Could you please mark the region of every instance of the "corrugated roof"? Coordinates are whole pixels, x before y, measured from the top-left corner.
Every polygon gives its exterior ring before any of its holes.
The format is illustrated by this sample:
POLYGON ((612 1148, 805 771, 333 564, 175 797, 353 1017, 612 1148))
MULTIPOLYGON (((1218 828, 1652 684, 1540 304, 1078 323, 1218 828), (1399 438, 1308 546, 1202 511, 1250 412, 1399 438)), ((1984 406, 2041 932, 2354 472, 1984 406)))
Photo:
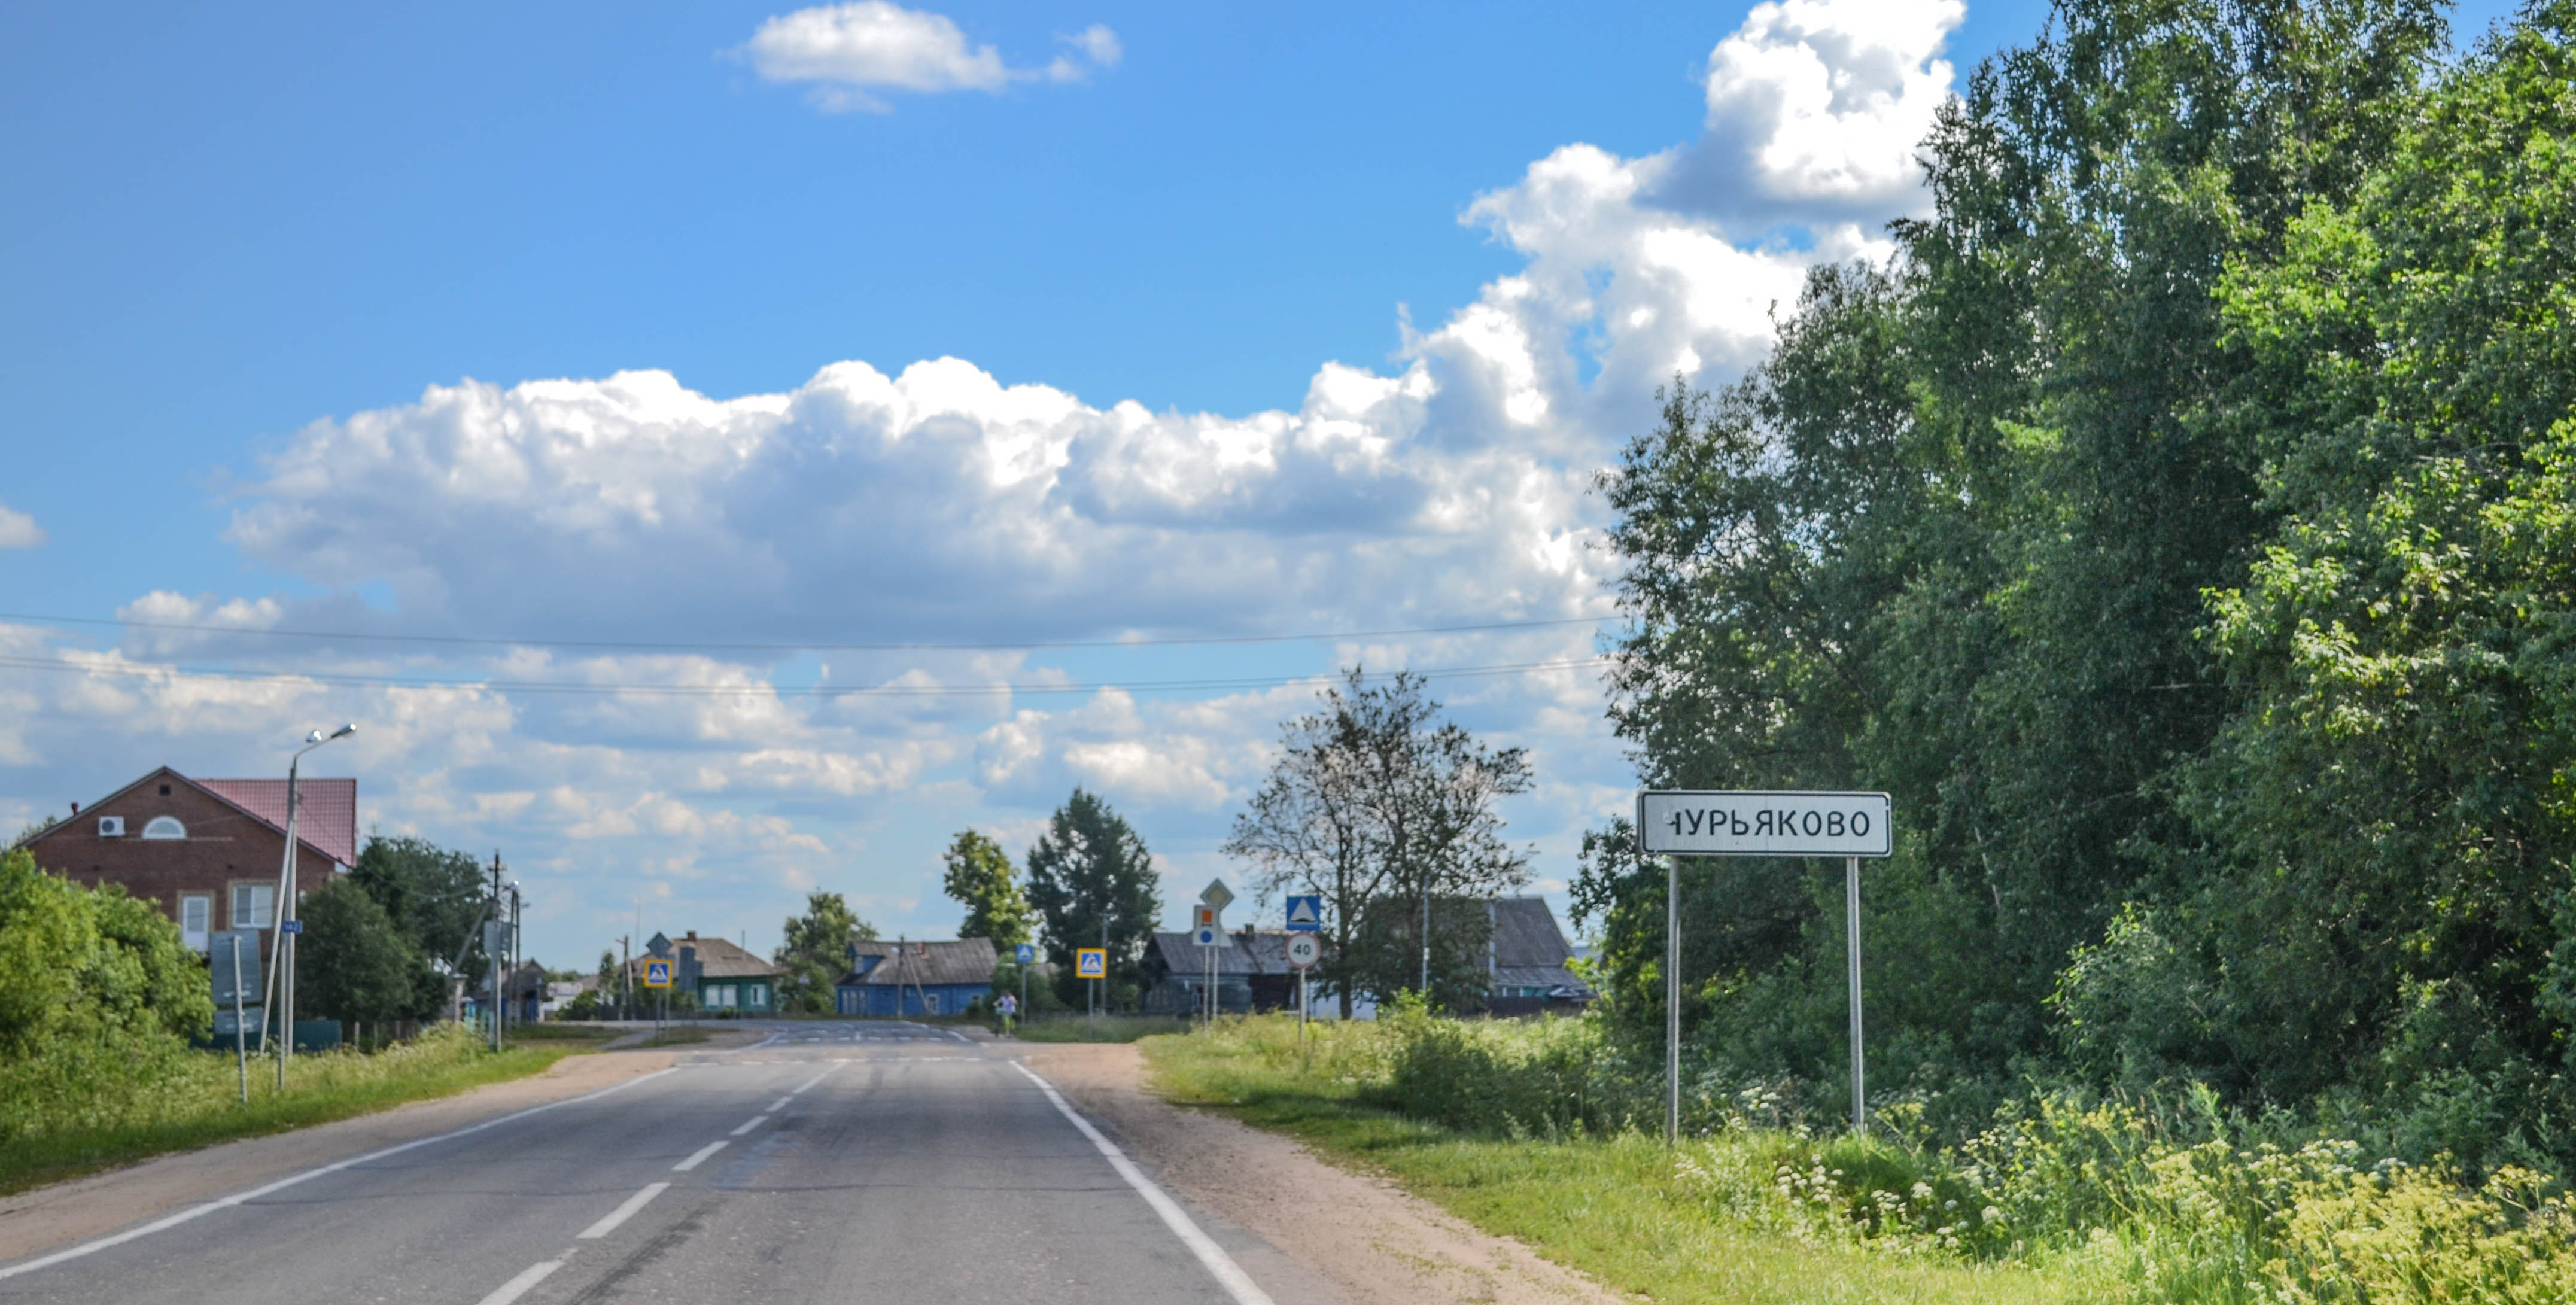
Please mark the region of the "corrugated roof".
MULTIPOLYGON (((296 780, 296 800, 301 810, 295 826, 298 838, 347 867, 357 860, 356 778, 315 777, 296 780)), ((287 779, 195 779, 191 781, 282 829, 286 822, 287 779)))
POLYGON ((940 986, 989 984, 997 964, 998 953, 991 939, 973 938, 948 941, 865 941, 855 944, 858 956, 882 958, 864 973, 854 970, 835 980, 835 986, 902 985, 940 986))
MULTIPOLYGON (((1218 975, 1273 975, 1294 973, 1285 958, 1287 934, 1283 931, 1239 931, 1225 934, 1226 944, 1214 949, 1218 975)), ((1203 975, 1207 972, 1206 950, 1196 944, 1194 931, 1158 932, 1153 935, 1153 950, 1168 970, 1180 974, 1203 975)))
MULTIPOLYGON (((664 958, 677 962, 681 948, 694 948, 701 978, 719 979, 784 975, 785 968, 761 958, 729 940, 710 936, 674 938, 671 956, 664 958)), ((633 957, 628 967, 640 977, 645 961, 656 958, 648 954, 633 957)))
POLYGON ((1561 967, 1573 954, 1545 899, 1537 897, 1496 898, 1491 904, 1493 928, 1491 954, 1494 967, 1561 967))

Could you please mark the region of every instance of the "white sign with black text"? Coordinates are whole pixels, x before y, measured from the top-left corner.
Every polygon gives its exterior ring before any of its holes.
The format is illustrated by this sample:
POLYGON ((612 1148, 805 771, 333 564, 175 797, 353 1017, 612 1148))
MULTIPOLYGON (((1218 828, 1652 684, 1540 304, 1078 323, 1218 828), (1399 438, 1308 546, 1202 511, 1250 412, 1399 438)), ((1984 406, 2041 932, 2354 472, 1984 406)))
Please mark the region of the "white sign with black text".
POLYGON ((1639 793, 1637 817, 1641 853, 1650 856, 1888 857, 1892 851, 1890 800, 1886 793, 1783 792, 1662 790, 1639 793))

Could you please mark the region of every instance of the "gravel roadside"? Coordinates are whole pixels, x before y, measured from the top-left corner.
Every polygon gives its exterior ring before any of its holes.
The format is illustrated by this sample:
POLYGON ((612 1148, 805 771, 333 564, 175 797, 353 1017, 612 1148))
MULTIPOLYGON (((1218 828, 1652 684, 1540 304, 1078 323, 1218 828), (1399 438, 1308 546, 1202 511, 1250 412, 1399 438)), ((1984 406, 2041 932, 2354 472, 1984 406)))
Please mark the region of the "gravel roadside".
POLYGON ((1065 1044, 1032 1048, 1027 1064, 1050 1080, 1162 1182, 1322 1274, 1350 1305, 1421 1305, 1426 1302, 1477 1302, 1481 1305, 1608 1305, 1628 1299, 1510 1239, 1486 1234, 1383 1180, 1338 1169, 1297 1143, 1217 1115, 1169 1104, 1144 1086, 1144 1059, 1133 1044, 1065 1044))

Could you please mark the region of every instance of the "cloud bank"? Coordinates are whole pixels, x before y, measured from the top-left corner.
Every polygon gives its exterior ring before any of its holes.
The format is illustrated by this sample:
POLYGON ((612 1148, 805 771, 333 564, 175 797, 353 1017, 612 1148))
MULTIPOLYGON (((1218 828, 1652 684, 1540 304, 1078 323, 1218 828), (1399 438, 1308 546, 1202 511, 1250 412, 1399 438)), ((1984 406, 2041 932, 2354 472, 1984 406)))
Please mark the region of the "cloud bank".
MULTIPOLYGON (((428 386, 417 400, 311 424, 243 477, 228 540, 250 562, 300 578, 320 597, 150 593, 128 615, 217 632, 137 631, 113 647, 84 647, 63 632, 0 626, 0 647, 76 658, 78 674, 0 678, 0 766, 15 793, 76 757, 116 756, 98 791, 155 757, 201 773, 262 772, 280 721, 361 719, 367 728, 340 752, 378 829, 508 849, 542 891, 538 927, 587 947, 628 928, 638 896, 679 927, 768 935, 811 885, 843 890, 880 926, 920 933, 954 924, 937 891, 937 846, 967 823, 1020 845, 1072 784, 1092 785, 1140 821, 1163 858, 1174 901, 1226 866, 1214 853, 1230 809, 1260 781, 1280 721, 1312 705, 1307 683, 1218 693, 1032 692, 1027 686, 1212 674, 1291 677, 1347 665, 1453 667, 1565 662, 1593 651, 1591 626, 1378 638, 1240 652, 828 651, 807 655, 256 639, 255 630, 848 644, 1406 628, 1607 615, 1613 570, 1590 477, 1654 419, 1654 389, 1678 373, 1710 386, 1760 359, 1813 261, 1889 255, 1880 224, 1923 204, 1908 152, 1951 75, 1937 55, 1959 7, 1800 0, 1761 6, 1709 55, 1704 129, 1694 142, 1638 158, 1571 143, 1464 206, 1462 221, 1516 254, 1519 265, 1387 359, 1320 362, 1293 409, 1201 414, 998 378, 966 359, 835 363, 782 393, 709 396, 669 373, 428 386), (212 663, 297 672, 256 682, 191 677, 176 667, 212 663), (446 686, 335 682, 330 676, 453 678, 446 686)), ((1508 814, 1551 880, 1565 878, 1578 832, 1623 804, 1629 778, 1589 669, 1555 667, 1435 683, 1463 724, 1534 752, 1542 785, 1508 814)), ((862 3, 772 19, 753 40, 766 75, 842 88, 986 89, 1022 75, 939 16, 862 3)), ((1079 38, 1087 67, 1115 62, 1115 37, 1079 38)))
POLYGON ((765 20, 741 50, 759 76, 771 82, 811 84, 811 101, 828 112, 888 112, 892 106, 877 93, 891 90, 927 94, 966 90, 997 92, 1019 81, 1074 82, 1084 80, 1092 69, 1115 67, 1123 51, 1113 31, 1097 23, 1066 39, 1073 52, 1038 68, 1012 67, 992 44, 973 45, 954 21, 941 14, 904 8, 884 0, 857 0, 853 3, 812 7, 765 20))

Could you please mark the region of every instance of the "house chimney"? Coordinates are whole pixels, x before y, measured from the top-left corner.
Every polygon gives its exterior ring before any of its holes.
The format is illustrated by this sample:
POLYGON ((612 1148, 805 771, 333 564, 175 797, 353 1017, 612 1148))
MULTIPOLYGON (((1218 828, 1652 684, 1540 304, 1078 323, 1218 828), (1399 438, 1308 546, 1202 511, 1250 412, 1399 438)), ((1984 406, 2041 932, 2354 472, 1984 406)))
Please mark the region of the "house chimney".
POLYGON ((686 932, 686 941, 696 942, 697 936, 694 930, 686 932))
POLYGON ((73 817, 77 817, 79 813, 79 803, 75 800, 70 803, 70 812, 73 817))

